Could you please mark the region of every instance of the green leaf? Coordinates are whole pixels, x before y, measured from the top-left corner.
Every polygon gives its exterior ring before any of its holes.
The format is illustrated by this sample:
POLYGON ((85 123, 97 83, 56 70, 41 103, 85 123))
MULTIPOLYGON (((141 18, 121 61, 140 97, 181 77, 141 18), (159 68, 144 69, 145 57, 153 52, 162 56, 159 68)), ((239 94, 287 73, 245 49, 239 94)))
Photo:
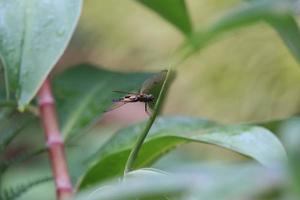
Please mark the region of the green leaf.
POLYGON ((151 173, 147 173, 143 170, 139 170, 131 172, 133 176, 127 177, 122 181, 111 181, 78 194, 75 200, 82 200, 86 199, 93 200, 103 199, 108 200, 125 200, 145 198, 154 199, 149 197, 158 196, 174 195, 175 199, 181 200, 192 199, 226 200, 239 199, 250 199, 258 197, 258 195, 281 185, 283 181, 281 170, 271 170, 255 165, 248 164, 246 165, 226 166, 206 168, 200 165, 196 165, 188 167, 184 166, 179 166, 182 168, 180 171, 176 170, 172 173, 167 174, 151 173))
POLYGON ((271 19, 267 21, 273 26, 273 27, 277 32, 285 43, 296 60, 300 63, 300 30, 298 25, 294 17, 292 16, 287 16, 280 19, 271 19))
POLYGON ((13 200, 17 199, 31 189, 44 183, 48 182, 52 180, 52 178, 51 176, 47 176, 47 177, 38 178, 38 179, 31 181, 30 181, 27 183, 21 184, 13 187, 7 188, 2 191, 0 191, 0 199, 3 200, 13 200))
POLYGON ((128 91, 134 91, 138 92, 143 82, 154 74, 148 73, 122 73, 114 72, 102 69, 89 65, 79 65, 64 72, 56 77, 53 82, 54 93, 57 100, 58 111, 61 122, 63 134, 66 138, 77 133, 78 133, 87 128, 103 115, 109 107, 113 105, 112 100, 120 96, 120 94, 114 93, 115 90, 128 91))
MULTIPOLYGON (((214 144, 237 152, 253 158, 265 166, 271 167, 276 164, 279 164, 286 161, 286 154, 284 149, 279 140, 268 130, 260 127, 246 125, 232 126, 224 126, 211 121, 194 118, 182 117, 172 117, 168 118, 161 118, 155 122, 141 150, 135 166, 137 168, 148 166, 167 152, 181 144, 192 141, 196 142, 214 144)), ((144 122, 120 131, 116 134, 93 156, 94 162, 86 173, 81 179, 78 187, 82 188, 99 183, 110 178, 118 176, 122 174, 129 152, 144 126, 144 122)))
POLYGON ((4 159, 0 161, 0 178, 10 167, 14 167, 23 162, 26 161, 30 160, 42 154, 43 153, 47 152, 47 150, 44 146, 43 148, 39 148, 35 150, 31 151, 26 151, 19 153, 16 155, 12 156, 8 159, 4 159))
MULTIPOLYGON (((2 153, 6 148, 13 140, 17 136, 22 133, 22 132, 30 123, 34 121, 34 117, 27 113, 23 113, 21 114, 16 112, 15 110, 11 109, 3 108, 5 109, 0 109, 0 153, 2 153)), ((1 165, 1 160, 0 163, 1 165)))
POLYGON ((166 19, 168 21, 175 26, 186 35, 189 36, 192 31, 192 27, 189 16, 187 8, 184 0, 137 0, 140 2, 151 9, 156 12, 162 17, 166 19))
POLYGON ((51 1, 45 0, 1 0, 0 5, 0 56, 5 69, 6 89, 8 97, 15 93, 18 100, 19 107, 22 111, 35 95, 41 85, 64 51, 71 37, 77 23, 80 13, 82 0, 55 0, 51 1))
POLYGON ((291 1, 273 0, 253 0, 236 7, 222 17, 217 21, 205 29, 193 35, 190 43, 192 47, 188 53, 189 54, 202 49, 214 39, 223 33, 228 31, 250 25, 260 21, 264 21, 270 24, 274 28, 298 61, 300 62, 300 31, 295 19, 293 15, 293 11, 292 9, 293 5, 291 1))

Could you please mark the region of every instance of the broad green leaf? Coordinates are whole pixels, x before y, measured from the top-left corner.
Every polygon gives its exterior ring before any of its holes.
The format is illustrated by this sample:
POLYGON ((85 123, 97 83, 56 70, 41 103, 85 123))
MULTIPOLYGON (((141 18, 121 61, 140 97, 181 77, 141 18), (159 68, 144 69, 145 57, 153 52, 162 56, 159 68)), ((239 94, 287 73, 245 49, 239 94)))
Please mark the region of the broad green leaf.
POLYGON ((34 117, 27 113, 23 113, 21 114, 11 109, 3 108, 4 109, 0 109, 0 153, 2 153, 8 145, 12 142, 14 138, 22 132, 30 123, 34 121, 34 117))
POLYGON ((0 199, 5 200, 11 200, 18 199, 27 192, 33 188, 42 184, 53 180, 53 177, 51 176, 44 176, 46 177, 37 178, 34 180, 27 180, 27 182, 9 187, 6 186, 3 190, 1 187, 0 194, 0 199))
POLYGON ((57 99, 57 103, 60 120, 61 120, 62 130, 64 137, 68 137, 77 133, 88 127, 100 117, 113 105, 112 100, 124 95, 112 92, 116 90, 127 91, 133 91, 138 92, 144 81, 152 75, 151 73, 120 73, 102 69, 89 65, 79 65, 64 72, 56 77, 53 82, 54 92, 57 99))
POLYGON ((154 11, 164 18, 168 21, 175 26, 186 35, 189 36, 192 31, 192 27, 188 11, 186 7, 185 0, 137 0, 154 11))
MULTIPOLYGON (((265 166, 272 167, 272 166, 286 161, 286 154, 284 149, 279 140, 268 130, 260 127, 244 125, 234 126, 224 126, 211 121, 194 118, 182 117, 171 117, 169 118, 161 118, 155 122, 151 129, 141 150, 135 166, 137 168, 148 166, 167 152, 181 144, 192 141, 196 142, 214 144, 254 158, 265 166)), ((82 178, 79 185, 80 188, 84 188, 90 185, 93 185, 113 177, 120 176, 123 172, 125 163, 128 157, 129 152, 144 126, 144 122, 120 131, 116 134, 104 145, 100 149, 93 157, 94 162, 86 173, 82 178)))
POLYGON ((202 49, 214 39, 223 33, 228 31, 250 25, 256 22, 263 21, 267 22, 274 28, 298 61, 300 63, 300 31, 295 19, 293 16, 293 12, 292 7, 293 5, 291 1, 277 0, 254 0, 243 4, 235 8, 226 14, 220 19, 205 29, 199 32, 194 34, 190 42, 193 47, 194 48, 190 50, 189 54, 202 49))
POLYGON ((8 97, 12 98, 12 94, 15 94, 18 101, 19 107, 22 111, 35 95, 41 85, 64 51, 71 37, 77 23, 80 13, 82 0, 54 0, 50 1, 46 0, 0 0, 0 56, 5 69, 6 89, 8 97))
POLYGON ((204 168, 200 165, 196 165, 188 167, 182 165, 180 171, 174 170, 175 173, 163 174, 156 173, 154 174, 139 170, 131 172, 133 176, 127 177, 122 181, 112 181, 104 183, 92 189, 79 193, 75 199, 76 200, 81 200, 85 199, 94 200, 102 199, 109 200, 127 200, 144 198, 155 199, 149 197, 158 196, 174 195, 176 200, 199 199, 221 200, 244 199, 251 199, 264 192, 267 192, 281 185, 284 179, 280 170, 271 170, 255 165, 248 164, 246 165, 227 166, 208 168, 204 168))

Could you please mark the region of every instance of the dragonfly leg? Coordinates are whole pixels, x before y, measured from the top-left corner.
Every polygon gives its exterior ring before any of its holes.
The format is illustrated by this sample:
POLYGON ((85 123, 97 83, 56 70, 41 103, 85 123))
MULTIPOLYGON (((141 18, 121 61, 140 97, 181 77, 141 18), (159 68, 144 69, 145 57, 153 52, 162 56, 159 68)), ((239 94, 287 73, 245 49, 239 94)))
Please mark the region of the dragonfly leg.
POLYGON ((150 117, 150 112, 148 110, 148 104, 149 103, 145 102, 145 111, 150 117))

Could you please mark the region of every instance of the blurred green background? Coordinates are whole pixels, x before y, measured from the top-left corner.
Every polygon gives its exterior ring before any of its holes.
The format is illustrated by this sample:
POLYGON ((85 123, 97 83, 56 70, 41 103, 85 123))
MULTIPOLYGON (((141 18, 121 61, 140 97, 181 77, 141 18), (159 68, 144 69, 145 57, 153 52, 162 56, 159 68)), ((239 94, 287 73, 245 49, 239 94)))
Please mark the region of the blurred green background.
MULTIPOLYGON (((265 23, 261 22, 226 34, 200 52, 190 58, 180 66, 177 78, 171 89, 165 108, 165 114, 178 114, 200 116, 224 122, 238 122, 262 120, 267 120, 284 117, 298 112, 300 103, 300 71, 294 59, 275 31, 265 23)), ((79 62, 87 62, 94 63, 109 69, 125 71, 133 70, 138 71, 153 71, 167 68, 168 62, 176 49, 184 39, 178 30, 163 20, 155 13, 135 1, 129 0, 103 0, 101 1, 85 1, 83 11, 78 28, 69 47, 59 65, 58 70, 79 62)), ((219 18, 230 9, 242 2, 235 0, 221 1, 217 0, 187 0, 187 4, 197 31, 219 18)))
MULTIPOLYGON (((244 122, 282 118, 298 113, 300 104, 300 70, 296 62, 275 31, 265 23, 261 22, 241 29, 235 30, 223 35, 211 45, 182 63, 178 71, 178 76, 171 88, 165 106, 163 115, 180 115, 199 116, 227 123, 244 122)), ((168 63, 177 47, 183 42, 184 38, 176 28, 163 20, 156 14, 134 0, 86 0, 84 4, 82 15, 78 27, 68 48, 55 69, 55 74, 74 64, 86 62, 98 65, 108 69, 120 71, 157 71, 167 68, 168 63)), ((200 30, 220 17, 230 9, 242 2, 237 0, 186 0, 196 30, 200 30)), ((239 160, 244 158, 226 150, 206 145, 186 145, 160 161, 159 166, 163 166, 165 162, 173 162, 180 159, 193 160, 197 159, 206 160, 239 160)), ((50 174, 46 154, 43 154, 40 159, 10 170, 5 181, 15 184, 34 179, 34 174, 50 174)), ((77 159, 91 152, 100 145, 107 136, 115 130, 101 128, 95 130, 98 134, 92 134, 81 143, 89 144, 89 148, 75 150, 71 148, 69 156, 70 164, 74 166, 77 159)), ((43 184, 25 195, 20 199, 54 199, 53 184, 43 184)), ((28 133, 28 143, 32 143, 33 136, 39 145, 43 143, 42 136, 38 137, 33 133, 28 133)))

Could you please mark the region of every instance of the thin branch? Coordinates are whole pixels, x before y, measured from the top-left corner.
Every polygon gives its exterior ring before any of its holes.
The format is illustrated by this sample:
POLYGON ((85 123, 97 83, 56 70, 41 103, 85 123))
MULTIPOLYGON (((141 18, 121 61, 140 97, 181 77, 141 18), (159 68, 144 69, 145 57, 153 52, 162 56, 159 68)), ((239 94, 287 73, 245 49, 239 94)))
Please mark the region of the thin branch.
POLYGON ((171 67, 170 67, 167 73, 156 102, 153 112, 148 121, 144 129, 138 138, 136 143, 132 149, 129 156, 125 166, 124 175, 131 171, 133 168, 133 166, 138 156, 138 154, 155 120, 159 112, 163 97, 165 93, 167 88, 167 84, 170 78, 171 71, 171 67))
POLYGON ((64 145, 58 125, 56 111, 54 103, 54 99, 52 94, 51 87, 49 79, 46 79, 39 91, 38 96, 40 115, 44 130, 46 139, 46 143, 48 148, 49 159, 52 166, 52 170, 55 182, 57 197, 58 200, 63 200, 71 197, 73 190, 68 171, 67 166, 64 149, 64 145))

